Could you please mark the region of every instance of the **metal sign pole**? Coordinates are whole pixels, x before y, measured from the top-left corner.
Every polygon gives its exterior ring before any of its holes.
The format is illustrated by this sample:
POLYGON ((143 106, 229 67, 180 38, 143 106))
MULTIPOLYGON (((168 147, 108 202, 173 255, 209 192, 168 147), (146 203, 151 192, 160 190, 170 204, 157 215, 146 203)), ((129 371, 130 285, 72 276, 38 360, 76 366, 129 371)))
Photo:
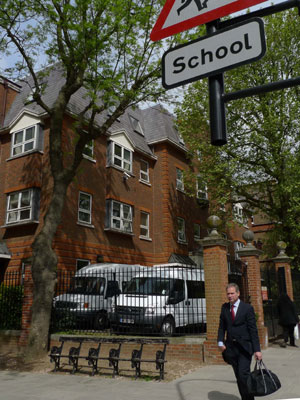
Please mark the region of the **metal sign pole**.
MULTIPOLYGON (((211 144, 217 146, 221 146, 227 143, 226 115, 225 114, 225 104, 223 100, 224 90, 224 82, 223 73, 215 75, 208 78, 209 92, 209 100, 210 118, 211 140, 211 144)), ((217 31, 218 20, 215 20, 206 25, 207 33, 211 34, 217 31)))

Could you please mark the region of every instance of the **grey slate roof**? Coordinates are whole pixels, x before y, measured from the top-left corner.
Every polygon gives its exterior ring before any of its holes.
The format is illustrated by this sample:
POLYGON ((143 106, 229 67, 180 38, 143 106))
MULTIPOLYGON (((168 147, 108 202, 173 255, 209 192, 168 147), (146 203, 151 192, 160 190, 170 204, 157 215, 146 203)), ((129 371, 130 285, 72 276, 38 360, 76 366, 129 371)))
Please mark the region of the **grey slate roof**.
MULTIPOLYGON (((162 107, 160 105, 142 110, 138 108, 129 108, 120 118, 120 122, 116 121, 110 129, 111 133, 123 130, 125 130, 135 149, 139 150, 149 155, 153 155, 149 144, 164 140, 169 140, 184 149, 184 145, 180 144, 178 133, 174 126, 174 117, 162 107), (144 134, 144 136, 135 131, 130 121, 130 115, 139 120, 144 134)), ((15 99, 9 111, 6 115, 3 128, 9 127, 17 117, 24 111, 28 111, 35 114, 38 117, 44 115, 45 111, 41 107, 34 103, 25 104, 32 90, 29 83, 22 82, 18 82, 22 89, 15 99)), ((45 79, 47 86, 42 98, 49 108, 53 107, 54 102, 58 95, 60 89, 65 82, 65 78, 60 67, 57 65, 51 69, 49 74, 45 79)), ((69 112, 76 114, 80 113, 88 103, 85 89, 81 87, 71 98, 68 107, 69 112)), ((107 115, 106 112, 96 117, 96 123, 101 126, 107 115)))

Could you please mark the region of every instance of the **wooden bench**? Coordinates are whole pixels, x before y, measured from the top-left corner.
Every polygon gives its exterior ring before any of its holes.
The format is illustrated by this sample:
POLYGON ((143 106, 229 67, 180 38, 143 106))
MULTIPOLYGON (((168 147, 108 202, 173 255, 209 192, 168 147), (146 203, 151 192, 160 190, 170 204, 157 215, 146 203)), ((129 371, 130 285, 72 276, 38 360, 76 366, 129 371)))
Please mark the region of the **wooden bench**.
POLYGON ((85 360, 88 362, 88 366, 92 368, 92 376, 94 376, 99 370, 98 364, 100 360, 105 360, 109 362, 109 366, 113 368, 113 377, 119 374, 119 361, 126 361, 131 363, 131 368, 135 369, 135 377, 136 379, 141 376, 141 363, 155 363, 159 374, 160 380, 164 380, 164 366, 166 362, 166 348, 169 343, 168 339, 144 338, 108 338, 86 337, 76 337, 62 336, 59 338, 60 346, 53 346, 50 351, 49 357, 51 362, 54 362, 54 373, 60 368, 60 363, 63 358, 68 359, 69 365, 72 365, 72 372, 73 374, 79 370, 79 360, 85 360), (155 359, 147 359, 143 358, 143 351, 146 344, 162 344, 162 350, 157 350, 155 359), (131 356, 130 358, 121 356, 122 344, 138 344, 140 348, 132 350, 131 356), (116 344, 117 346, 110 349, 107 356, 101 356, 101 345, 104 344, 116 344), (87 355, 81 355, 82 343, 93 343, 97 345, 97 347, 90 347, 88 350, 87 355), (63 354, 64 342, 73 342, 78 344, 70 348, 68 354, 63 354))

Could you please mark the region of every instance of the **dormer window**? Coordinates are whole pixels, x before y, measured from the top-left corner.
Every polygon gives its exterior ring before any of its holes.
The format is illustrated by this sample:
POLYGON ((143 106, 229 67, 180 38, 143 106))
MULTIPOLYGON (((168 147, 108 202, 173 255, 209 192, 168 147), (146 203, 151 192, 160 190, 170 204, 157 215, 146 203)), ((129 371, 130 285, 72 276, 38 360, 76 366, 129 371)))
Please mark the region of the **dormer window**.
POLYGON ((37 150, 43 150, 43 128, 38 124, 33 126, 32 126, 19 131, 14 132, 12 135, 12 143, 11 156, 13 157, 17 156, 37 150))
POLYGON ((129 114, 130 121, 134 131, 142 135, 143 137, 144 135, 140 122, 139 121, 139 120, 134 117, 130 115, 129 114))
POLYGON ((132 172, 132 160, 133 156, 132 151, 115 142, 111 141, 108 143, 107 154, 107 165, 110 166, 114 166, 120 169, 130 172, 132 172))

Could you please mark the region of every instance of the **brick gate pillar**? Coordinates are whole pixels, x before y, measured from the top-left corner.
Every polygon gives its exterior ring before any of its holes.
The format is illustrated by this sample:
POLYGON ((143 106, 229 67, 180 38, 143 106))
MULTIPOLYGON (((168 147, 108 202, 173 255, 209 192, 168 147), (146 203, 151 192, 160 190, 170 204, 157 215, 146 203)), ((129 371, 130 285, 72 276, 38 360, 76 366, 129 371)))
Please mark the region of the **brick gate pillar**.
POLYGON ((206 312, 207 330, 207 338, 204 344, 204 356, 206 362, 217 363, 224 363, 222 357, 217 345, 217 335, 219 322, 219 318, 222 304, 227 301, 226 290, 226 286, 228 283, 228 272, 227 251, 227 247, 230 242, 222 238, 218 233, 216 229, 221 223, 221 220, 215 216, 210 216, 207 221, 209 226, 213 229, 210 235, 202 240, 204 265, 205 281, 206 312))
MULTIPOLYGON (((287 246, 285 242, 281 241, 280 241, 276 243, 279 250, 279 254, 274 259, 273 257, 273 261, 275 265, 276 273, 280 280, 279 272, 280 268, 284 268, 284 276, 286 287, 286 292, 291 299, 292 301, 293 299, 293 289, 291 272, 290 263, 291 259, 285 254, 285 250, 287 246)), ((282 291, 284 291, 283 288, 282 291)))
POLYGON ((32 311, 33 295, 33 283, 31 269, 31 265, 27 264, 25 267, 24 286, 24 290, 22 310, 21 333, 19 341, 19 345, 23 347, 27 345, 28 335, 29 337, 29 332, 31 324, 32 311))
POLYGON ((241 259, 241 261, 245 263, 247 267, 248 293, 250 302, 254 309, 257 319, 257 325, 260 342, 262 348, 268 348, 268 336, 267 329, 264 325, 264 316, 262 295, 261 284, 261 277, 259 256, 263 251, 256 249, 252 243, 254 236, 253 231, 248 230, 243 233, 243 238, 247 243, 245 247, 238 251, 238 254, 241 259))

